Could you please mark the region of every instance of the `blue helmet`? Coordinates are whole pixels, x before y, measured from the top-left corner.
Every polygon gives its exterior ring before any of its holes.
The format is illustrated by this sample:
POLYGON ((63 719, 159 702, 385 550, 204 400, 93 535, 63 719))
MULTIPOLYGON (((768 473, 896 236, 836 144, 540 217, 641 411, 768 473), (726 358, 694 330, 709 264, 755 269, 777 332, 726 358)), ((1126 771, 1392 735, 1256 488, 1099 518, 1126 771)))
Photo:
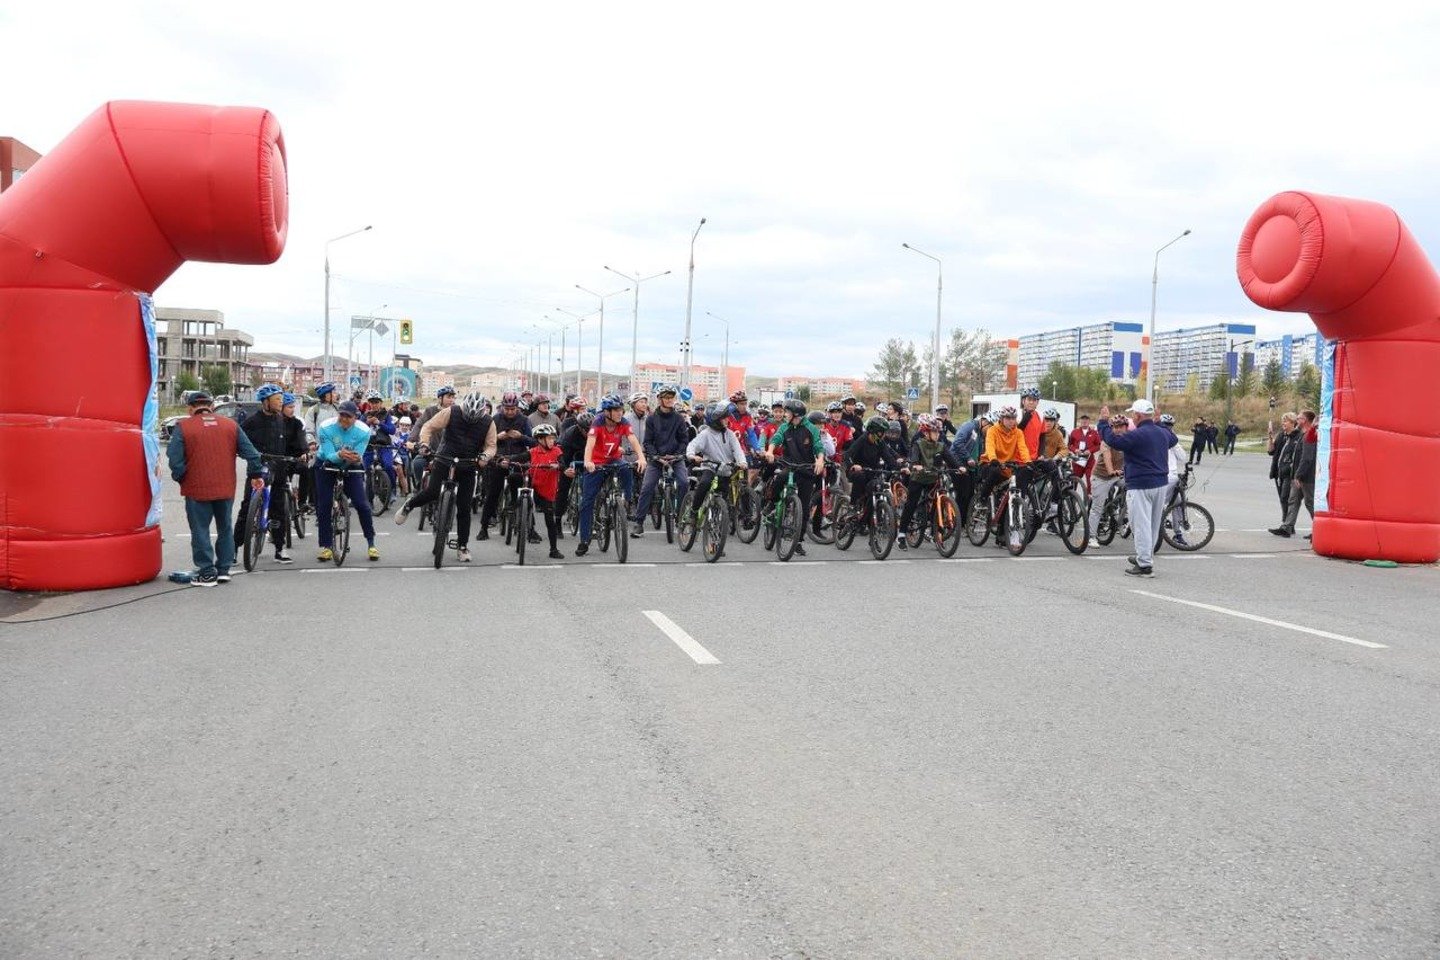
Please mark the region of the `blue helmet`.
POLYGON ((437 399, 448 395, 452 396, 456 395, 456 389, 452 386, 442 386, 437 389, 436 395, 437 399))
POLYGON ((1035 387, 1025 388, 1021 393, 1022 398, 1034 399, 1039 400, 1041 395, 1039 389, 1035 387))
POLYGON ((336 385, 332 382, 325 382, 318 385, 315 389, 315 393, 318 398, 323 399, 328 394, 334 394, 337 390, 336 385))
POLYGON ((283 393, 281 388, 272 384, 265 384, 256 390, 255 397, 256 401, 264 403, 271 396, 279 395, 283 393))
POLYGON ((624 402, 618 395, 612 394, 602 398, 600 402, 600 410, 605 411, 613 409, 624 409, 624 402))
POLYGON ((293 406, 296 402, 296 397, 291 393, 285 391, 282 395, 282 406, 293 406))

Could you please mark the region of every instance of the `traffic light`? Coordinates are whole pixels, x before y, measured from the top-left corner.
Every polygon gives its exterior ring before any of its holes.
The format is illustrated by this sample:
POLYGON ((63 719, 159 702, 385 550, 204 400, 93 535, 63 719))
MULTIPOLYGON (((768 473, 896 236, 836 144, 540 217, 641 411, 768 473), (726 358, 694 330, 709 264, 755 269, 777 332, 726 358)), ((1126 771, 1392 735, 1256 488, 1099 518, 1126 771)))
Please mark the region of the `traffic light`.
POLYGON ((409 345, 413 344, 413 321, 408 319, 400 320, 399 341, 402 344, 409 345))

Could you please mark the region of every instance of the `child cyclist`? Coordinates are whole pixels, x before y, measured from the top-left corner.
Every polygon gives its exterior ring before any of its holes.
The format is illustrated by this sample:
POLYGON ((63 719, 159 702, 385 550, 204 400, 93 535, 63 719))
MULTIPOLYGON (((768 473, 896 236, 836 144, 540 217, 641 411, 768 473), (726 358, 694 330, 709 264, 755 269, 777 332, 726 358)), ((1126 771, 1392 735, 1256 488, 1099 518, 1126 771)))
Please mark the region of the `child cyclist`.
POLYGON ((565 559, 557 545, 559 533, 559 491, 563 452, 557 441, 557 431, 554 423, 542 422, 533 426, 532 437, 538 444, 524 452, 501 460, 502 467, 510 463, 530 463, 530 478, 536 510, 544 517, 549 543, 549 558, 553 560, 565 559))

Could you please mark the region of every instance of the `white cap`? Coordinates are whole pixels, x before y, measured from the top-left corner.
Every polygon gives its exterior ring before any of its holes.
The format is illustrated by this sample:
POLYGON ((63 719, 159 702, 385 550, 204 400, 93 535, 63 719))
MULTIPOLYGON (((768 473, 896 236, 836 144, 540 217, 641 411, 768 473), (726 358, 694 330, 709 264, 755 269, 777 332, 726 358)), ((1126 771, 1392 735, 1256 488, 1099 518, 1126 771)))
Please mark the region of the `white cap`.
POLYGON ((404 425, 408 425, 412 423, 412 419, 408 416, 403 416, 399 419, 398 423, 404 425))
POLYGON ((1153 415, 1154 411, 1154 406, 1149 400, 1142 398, 1137 398, 1127 412, 1148 415, 1153 415))

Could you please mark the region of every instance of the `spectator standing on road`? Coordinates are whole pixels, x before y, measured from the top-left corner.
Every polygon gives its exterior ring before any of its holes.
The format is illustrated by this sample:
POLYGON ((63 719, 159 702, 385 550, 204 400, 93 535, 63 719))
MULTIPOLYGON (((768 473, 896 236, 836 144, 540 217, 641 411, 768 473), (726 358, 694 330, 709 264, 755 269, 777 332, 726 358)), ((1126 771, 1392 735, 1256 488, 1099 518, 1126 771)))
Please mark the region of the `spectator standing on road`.
POLYGON ((1101 441, 1099 432, 1093 428, 1088 413, 1079 416, 1079 425, 1069 434, 1067 448, 1076 456, 1072 468, 1075 475, 1083 480, 1087 495, 1091 494, 1092 476, 1096 466, 1096 453, 1100 447, 1101 441))
POLYGON ((1280 433, 1270 438, 1271 465, 1269 476, 1274 481, 1279 499, 1282 513, 1282 527, 1284 516, 1288 508, 1289 493, 1298 461, 1299 450, 1293 446, 1299 436, 1297 415, 1291 411, 1282 415, 1280 423, 1280 433))
POLYGON ((252 492, 263 489, 262 464, 259 452, 232 419, 214 415, 212 398, 204 391, 194 391, 187 398, 189 416, 177 422, 169 438, 167 452, 172 478, 180 484, 191 534, 192 557, 196 570, 190 582, 194 586, 207 587, 229 581, 235 553, 231 514, 235 495, 235 461, 237 457, 246 460, 249 486, 252 492), (213 523, 217 533, 216 541, 212 544, 210 530, 213 523))
MULTIPOLYGON (((1302 502, 1313 520, 1314 515, 1313 498, 1318 442, 1318 431, 1316 425, 1316 415, 1312 410, 1301 411, 1298 427, 1289 445, 1295 451, 1292 457, 1295 467, 1291 474, 1285 513, 1281 526, 1268 531, 1277 536, 1289 537, 1294 534, 1300 506, 1302 502)), ((1311 539, 1308 533, 1305 539, 1311 539)))
POLYGON ((1208 438, 1208 428, 1204 419, 1197 419, 1194 423, 1192 430, 1192 444, 1188 459, 1189 463, 1200 464, 1208 438))
POLYGON ((1218 424, 1207 422, 1207 452, 1218 455, 1219 451, 1218 443, 1219 433, 1218 424))
POLYGON ((1133 576, 1150 576, 1153 572, 1153 551, 1162 524, 1168 478, 1169 447, 1179 442, 1175 436, 1153 421, 1154 406, 1146 399, 1137 399, 1128 411, 1137 423, 1135 429, 1124 433, 1115 432, 1108 422, 1108 407, 1102 407, 1100 431, 1104 442, 1125 453, 1124 474, 1127 491, 1127 505, 1136 552, 1125 572, 1133 576))
POLYGON ((1233 455, 1235 451, 1236 439, 1241 430, 1234 420, 1230 420, 1227 425, 1224 432, 1226 439, 1224 451, 1225 455, 1233 455))

